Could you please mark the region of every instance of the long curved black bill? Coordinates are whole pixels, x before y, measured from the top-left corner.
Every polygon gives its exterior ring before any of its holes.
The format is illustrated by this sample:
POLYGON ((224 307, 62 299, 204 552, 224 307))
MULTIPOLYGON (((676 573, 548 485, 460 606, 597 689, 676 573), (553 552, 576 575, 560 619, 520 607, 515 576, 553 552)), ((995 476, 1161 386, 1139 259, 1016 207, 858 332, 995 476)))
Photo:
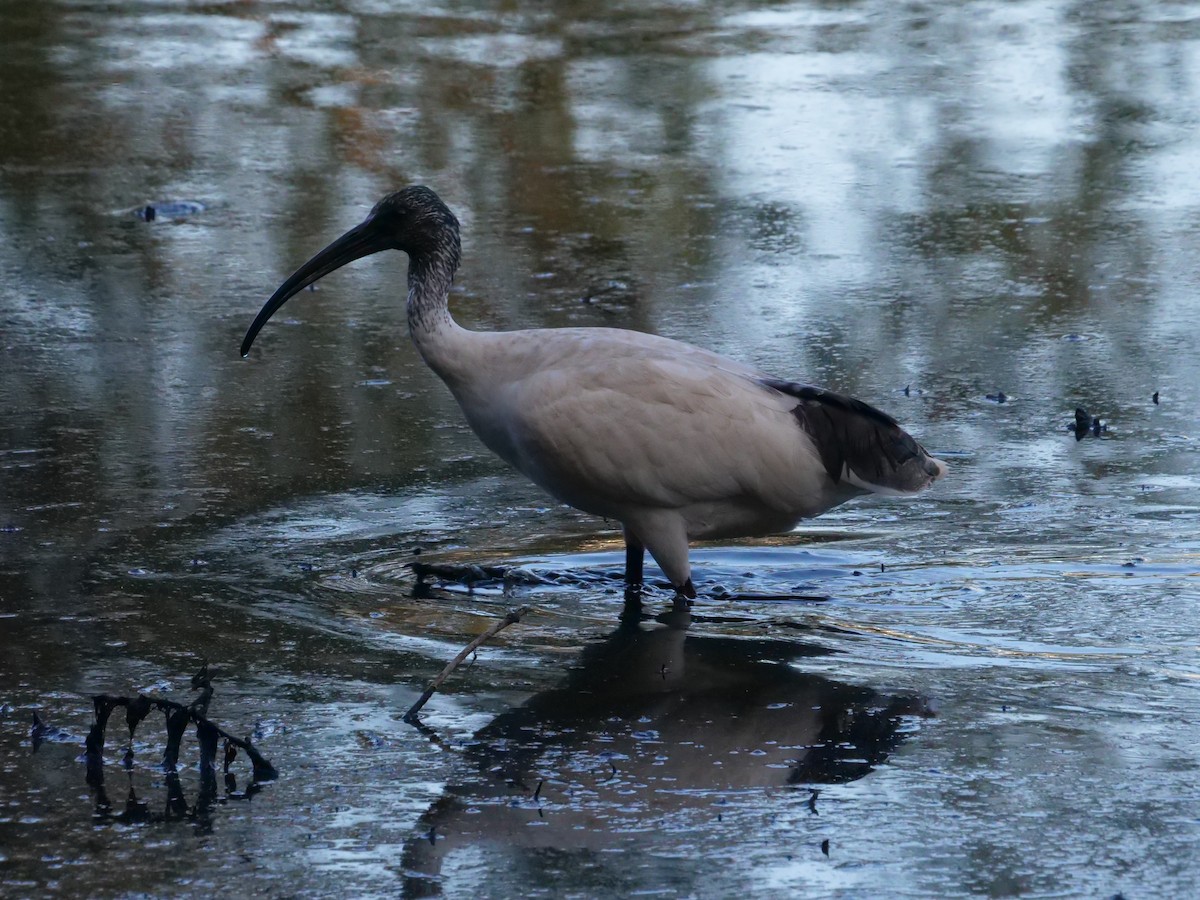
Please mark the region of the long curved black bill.
POLYGON ((246 358, 257 335, 271 317, 288 299, 326 275, 355 260, 392 247, 387 232, 376 225, 373 215, 331 243, 303 265, 282 283, 261 309, 248 329, 241 346, 241 356, 246 358))

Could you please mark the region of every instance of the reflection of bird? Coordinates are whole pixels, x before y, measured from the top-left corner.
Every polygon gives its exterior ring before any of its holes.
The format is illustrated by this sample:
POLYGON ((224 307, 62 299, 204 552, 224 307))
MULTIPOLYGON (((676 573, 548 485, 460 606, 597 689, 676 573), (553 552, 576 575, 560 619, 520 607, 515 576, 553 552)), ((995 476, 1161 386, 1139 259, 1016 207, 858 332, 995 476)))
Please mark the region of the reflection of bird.
POLYGON ((644 549, 648 549, 678 592, 694 598, 688 555, 689 539, 763 535, 783 531, 860 493, 907 494, 922 489, 945 473, 945 464, 933 458, 889 416, 861 402, 812 386, 772 378, 746 365, 688 344, 639 332, 602 328, 540 329, 498 333, 474 332, 458 327, 448 311, 448 295, 460 258, 459 223, 432 190, 414 185, 383 198, 364 221, 309 260, 280 286, 251 324, 241 347, 244 356, 267 319, 294 294, 348 262, 385 249, 403 250, 409 255, 407 316, 412 338, 426 362, 450 388, 474 431, 490 449, 557 498, 584 511, 620 521, 626 538, 626 582, 640 584, 644 549))
MULTIPOLYGON (((858 781, 884 762, 916 729, 916 718, 933 715, 927 701, 918 695, 896 695, 807 673, 799 660, 831 651, 797 641, 689 634, 690 612, 676 609, 647 624, 632 616, 604 640, 589 643, 560 684, 499 715, 463 744, 463 765, 410 832, 401 860, 408 893, 419 897, 469 857, 489 874, 489 893, 502 897, 529 870, 498 862, 525 859, 540 851, 587 861, 592 883, 611 887, 621 870, 637 864, 637 852, 657 858, 720 834, 716 819, 723 808, 732 821, 751 821, 770 832, 776 814, 793 842, 803 843, 804 821, 818 812, 811 787, 858 781)), ((578 879, 577 868, 550 865, 541 886, 558 884, 550 868, 578 879)), ((721 896, 725 891, 692 885, 675 893, 721 896)))

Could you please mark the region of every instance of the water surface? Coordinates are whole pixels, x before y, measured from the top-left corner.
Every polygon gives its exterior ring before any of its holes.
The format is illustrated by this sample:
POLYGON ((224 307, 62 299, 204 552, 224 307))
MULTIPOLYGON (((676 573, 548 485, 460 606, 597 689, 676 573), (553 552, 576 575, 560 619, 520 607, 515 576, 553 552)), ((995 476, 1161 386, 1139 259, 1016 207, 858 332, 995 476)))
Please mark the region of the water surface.
POLYGON ((1198 150, 1200 4, 1122 5, 1059 2, 538 5, 325 3, 125 4, 56 1, 0 9, 0 790, 0 894, 15 896, 442 894, 452 896, 1189 895, 1197 889, 1199 466, 1198 150), (463 220, 465 259, 451 304, 472 328, 613 325, 688 339, 784 375, 828 385, 889 410, 951 467, 951 475, 918 500, 856 500, 787 536, 694 549, 700 601, 684 615, 656 588, 639 611, 622 608, 618 531, 549 500, 486 453, 406 338, 399 254, 359 262, 291 301, 241 361, 236 350, 250 319, 281 279, 394 188, 413 181, 434 186, 463 220), (251 788, 244 764, 213 795, 203 792, 189 734, 178 784, 161 773, 162 725, 143 725, 127 772, 123 723, 110 725, 103 791, 87 784, 79 756, 95 693, 152 692, 186 701, 202 659, 217 670, 211 718, 253 739, 283 777, 251 788), (447 683, 416 730, 399 719, 445 660, 510 607, 534 607, 447 683), (412 561, 513 566, 527 577, 415 591, 412 561), (1077 441, 1071 428, 1078 405, 1108 426, 1077 441), (57 729, 33 750, 32 711, 57 729))

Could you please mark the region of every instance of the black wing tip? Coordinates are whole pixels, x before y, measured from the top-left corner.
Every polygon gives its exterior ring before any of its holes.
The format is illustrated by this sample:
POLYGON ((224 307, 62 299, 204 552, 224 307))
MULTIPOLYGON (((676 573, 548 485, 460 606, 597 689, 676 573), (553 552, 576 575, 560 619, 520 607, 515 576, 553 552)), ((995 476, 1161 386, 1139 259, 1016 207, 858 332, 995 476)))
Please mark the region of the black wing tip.
POLYGON ((772 378, 761 378, 760 383, 771 389, 796 398, 830 405, 846 411, 860 414, 886 427, 900 428, 899 424, 893 417, 873 406, 855 398, 812 385, 772 378))
POLYGON ((842 481, 844 469, 849 469, 867 490, 887 490, 902 493, 915 493, 943 476, 947 469, 945 463, 930 456, 925 449, 890 416, 864 402, 811 385, 763 377, 761 382, 765 387, 801 401, 791 410, 800 426, 811 438, 830 478, 836 485, 842 481))

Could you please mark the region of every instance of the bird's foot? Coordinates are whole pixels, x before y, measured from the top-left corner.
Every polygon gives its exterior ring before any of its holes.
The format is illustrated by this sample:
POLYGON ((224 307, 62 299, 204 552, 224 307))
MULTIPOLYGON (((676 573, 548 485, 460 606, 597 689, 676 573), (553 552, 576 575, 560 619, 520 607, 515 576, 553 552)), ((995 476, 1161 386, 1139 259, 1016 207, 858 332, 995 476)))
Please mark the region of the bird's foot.
POLYGON ((682 586, 678 585, 675 586, 676 594, 676 600, 684 599, 689 600, 694 600, 697 596, 696 590, 690 576, 682 586))

